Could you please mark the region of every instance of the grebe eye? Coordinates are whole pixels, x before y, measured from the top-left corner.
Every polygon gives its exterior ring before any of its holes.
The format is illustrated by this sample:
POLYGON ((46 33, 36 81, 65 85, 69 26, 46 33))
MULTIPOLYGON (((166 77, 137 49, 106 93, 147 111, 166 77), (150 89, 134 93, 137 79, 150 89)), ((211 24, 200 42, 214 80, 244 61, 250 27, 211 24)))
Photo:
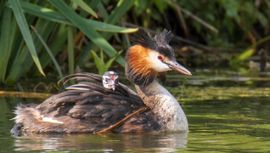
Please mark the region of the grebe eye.
POLYGON ((159 60, 163 61, 163 57, 159 55, 158 58, 159 60))

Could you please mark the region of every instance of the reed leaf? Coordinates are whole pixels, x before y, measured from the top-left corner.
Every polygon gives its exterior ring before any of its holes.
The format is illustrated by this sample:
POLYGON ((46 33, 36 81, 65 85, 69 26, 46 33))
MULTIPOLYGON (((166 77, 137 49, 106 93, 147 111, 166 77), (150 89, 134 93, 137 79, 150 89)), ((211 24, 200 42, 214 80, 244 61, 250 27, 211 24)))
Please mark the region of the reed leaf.
POLYGON ((46 7, 42 7, 38 5, 23 1, 21 3, 22 8, 24 12, 32 15, 46 19, 50 21, 56 22, 58 23, 67 24, 71 25, 71 23, 62 15, 54 10, 51 9, 46 7))
POLYGON ((98 18, 98 17, 95 11, 88 5, 82 0, 72 0, 72 2, 76 4, 84 10, 96 18, 98 18))
MULTIPOLYGON (((41 7, 37 5, 26 2, 22 2, 22 7, 25 12, 30 14, 36 16, 55 22, 71 25, 74 25, 66 19, 63 15, 49 8, 41 7)), ((90 19, 84 19, 83 17, 83 20, 89 24, 89 26, 93 27, 95 30, 100 31, 118 33, 130 33, 135 32, 139 29, 135 28, 127 28, 114 25, 103 22, 97 21, 90 19)))
POLYGON ((52 52, 42 37, 38 32, 32 25, 31 27, 32 29, 36 35, 43 45, 48 54, 54 65, 58 73, 60 79, 61 78, 63 77, 63 74, 59 65, 52 52))
MULTIPOLYGON (((86 36, 98 46, 106 52, 106 54, 112 57, 117 53, 113 47, 108 43, 106 39, 105 39, 98 33, 94 30, 93 30, 94 28, 85 22, 85 20, 77 14, 69 7, 67 5, 64 1, 60 1, 50 0, 48 1, 55 7, 71 22, 84 33, 86 34, 86 36)), ((117 58, 117 62, 123 66, 124 66, 124 60, 122 57, 118 57, 120 58, 117 58)))
POLYGON ((73 34, 73 30, 70 26, 68 29, 68 50, 67 48, 68 52, 68 60, 69 70, 69 74, 73 74, 74 72, 74 62, 75 64, 74 59, 75 59, 74 54, 74 45, 73 34))
MULTIPOLYGON (((27 46, 25 45, 24 40, 23 38, 19 38, 14 46, 20 46, 13 49, 14 54, 12 60, 10 60, 11 63, 9 67, 9 72, 7 78, 7 82, 9 83, 13 83, 26 74, 27 72, 32 71, 32 75, 37 73, 33 73, 36 71, 33 67, 34 63, 32 59, 32 57, 27 46)), ((35 26, 35 27, 39 32, 42 36, 44 40, 47 40, 51 32, 52 28, 55 25, 51 22, 47 22, 46 20, 31 18, 30 18, 29 23, 30 23, 35 26)), ((40 53, 43 47, 42 43, 39 41, 36 35, 31 36, 33 37, 34 42, 37 52, 37 54, 40 53)))
MULTIPOLYGON (((51 36, 49 37, 54 38, 49 41, 47 41, 47 43, 50 47, 52 54, 55 56, 59 53, 65 48, 66 48, 67 36, 67 26, 64 24, 55 24, 55 26, 51 29, 54 31, 56 31, 51 34, 51 36)), ((51 62, 50 58, 47 53, 43 52, 45 53, 42 52, 40 56, 40 60, 44 67, 46 67, 51 62)))
POLYGON ((131 7, 134 2, 134 0, 120 0, 117 4, 117 6, 112 12, 105 20, 105 22, 112 24, 113 24, 119 21, 119 20, 131 7))
POLYGON ((35 63, 40 73, 44 76, 45 76, 45 73, 44 73, 38 57, 37 54, 37 52, 34 44, 33 39, 30 32, 28 24, 24 15, 23 12, 21 5, 19 0, 9 0, 9 5, 10 3, 11 9, 12 9, 16 20, 21 32, 27 46, 28 47, 33 60, 35 63))
POLYGON ((98 9, 100 14, 103 18, 107 18, 109 15, 106 9, 100 0, 97 5, 97 9, 98 9))
POLYGON ((104 55, 102 50, 101 49, 99 57, 93 50, 92 51, 91 49, 91 53, 94 60, 94 62, 98 71, 98 73, 102 75, 103 74, 107 71, 108 71, 110 67, 111 67, 113 63, 122 52, 122 51, 118 53, 113 57, 111 58, 106 62, 105 63, 104 55))
POLYGON ((116 26, 114 25, 101 22, 89 19, 86 19, 86 21, 89 25, 90 26, 94 28, 95 30, 100 31, 108 32, 117 33, 132 33, 137 31, 139 29, 137 28, 127 28, 116 26))
POLYGON ((8 70, 8 65, 10 57, 12 53, 12 44, 14 40, 17 27, 16 26, 14 23, 15 22, 12 17, 12 11, 9 9, 4 9, 2 19, 1 17, 1 22, 2 24, 0 28, 1 28, 0 39, 0 62, 1 60, 0 69, 0 80, 3 82, 5 82, 6 76, 6 74, 8 70))
POLYGON ((95 64, 99 74, 103 74, 103 72, 105 68, 105 66, 104 68, 105 64, 101 56, 100 58, 94 51, 91 51, 94 61, 95 64))
POLYGON ((121 51, 117 53, 118 54, 108 60, 105 64, 106 70, 104 72, 108 70, 112 65, 115 60, 121 55, 122 51, 121 51))
MULTIPOLYGON (((100 11, 102 11, 103 18, 105 18, 105 22, 109 24, 115 24, 115 23, 120 21, 121 17, 129 10, 134 2, 134 0, 125 0, 127 1, 120 0, 117 4, 117 6, 112 12, 109 16, 109 14, 102 3, 100 1, 97 6, 100 11)), ((90 50, 94 50, 94 46, 92 44, 88 44, 90 45, 86 46, 81 56, 80 57, 80 61, 86 61, 87 55, 89 55, 90 50)), ((102 35, 104 38, 108 40, 109 39, 114 35, 110 33, 106 33, 102 35)), ((134 32, 137 31, 137 27, 136 30, 130 32, 134 32)))

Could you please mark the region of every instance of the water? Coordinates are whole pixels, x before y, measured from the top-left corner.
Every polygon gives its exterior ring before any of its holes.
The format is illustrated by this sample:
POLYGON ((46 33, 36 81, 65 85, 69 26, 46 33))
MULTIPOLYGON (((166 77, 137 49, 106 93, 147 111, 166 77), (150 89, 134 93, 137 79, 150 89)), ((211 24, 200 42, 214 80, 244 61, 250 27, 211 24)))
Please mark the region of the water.
MULTIPOLYGON (((220 86, 221 83, 198 85, 185 85, 178 87, 169 87, 169 90, 182 101, 182 105, 188 118, 190 128, 189 133, 170 133, 148 134, 118 134, 96 135, 82 134, 84 135, 31 135, 15 138, 10 136, 9 131, 13 124, 13 120, 10 120, 13 116, 12 112, 18 103, 22 103, 37 102, 42 100, 11 98, 0 98, 0 152, 48 152, 52 151, 59 152, 163 152, 222 152, 270 152, 270 103, 269 99, 270 93, 270 88, 264 86, 257 87, 253 84, 257 84, 256 79, 250 79, 256 83, 231 83, 231 86, 220 86)), ((199 78, 194 80, 198 82, 199 78)))

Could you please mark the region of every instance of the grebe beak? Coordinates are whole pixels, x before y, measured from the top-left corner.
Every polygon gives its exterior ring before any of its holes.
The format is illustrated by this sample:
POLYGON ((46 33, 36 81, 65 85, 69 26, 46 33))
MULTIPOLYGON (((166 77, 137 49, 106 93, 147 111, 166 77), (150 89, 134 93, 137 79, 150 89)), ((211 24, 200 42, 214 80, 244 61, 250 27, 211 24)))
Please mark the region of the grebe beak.
POLYGON ((185 68, 185 67, 180 64, 175 60, 167 60, 169 61, 164 61, 164 63, 168 65, 170 69, 171 68, 173 70, 178 72, 182 74, 191 76, 192 75, 190 71, 185 68))

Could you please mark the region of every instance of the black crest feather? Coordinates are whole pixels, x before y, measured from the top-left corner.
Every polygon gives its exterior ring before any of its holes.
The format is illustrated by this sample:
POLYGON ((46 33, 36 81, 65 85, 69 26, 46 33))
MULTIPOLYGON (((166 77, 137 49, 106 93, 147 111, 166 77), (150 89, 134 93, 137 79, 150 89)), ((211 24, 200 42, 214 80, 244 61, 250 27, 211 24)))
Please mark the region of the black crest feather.
POLYGON ((144 47, 149 48, 153 50, 157 51, 164 55, 168 57, 174 56, 174 52, 172 48, 169 44, 173 37, 173 36, 172 32, 165 29, 161 32, 156 34, 153 36, 149 33, 142 29, 140 29, 136 36, 131 37, 131 41, 133 42, 133 46, 134 45, 138 44, 143 46, 144 47))
POLYGON ((162 45, 161 46, 165 44, 169 44, 173 37, 173 36, 172 32, 165 29, 160 33, 156 34, 154 37, 154 39, 158 46, 162 45))
POLYGON ((147 48, 155 49, 156 45, 155 41, 150 34, 151 33, 149 33, 142 29, 139 29, 139 30, 136 34, 131 36, 131 41, 133 44, 134 45, 138 44, 143 46, 147 48))

